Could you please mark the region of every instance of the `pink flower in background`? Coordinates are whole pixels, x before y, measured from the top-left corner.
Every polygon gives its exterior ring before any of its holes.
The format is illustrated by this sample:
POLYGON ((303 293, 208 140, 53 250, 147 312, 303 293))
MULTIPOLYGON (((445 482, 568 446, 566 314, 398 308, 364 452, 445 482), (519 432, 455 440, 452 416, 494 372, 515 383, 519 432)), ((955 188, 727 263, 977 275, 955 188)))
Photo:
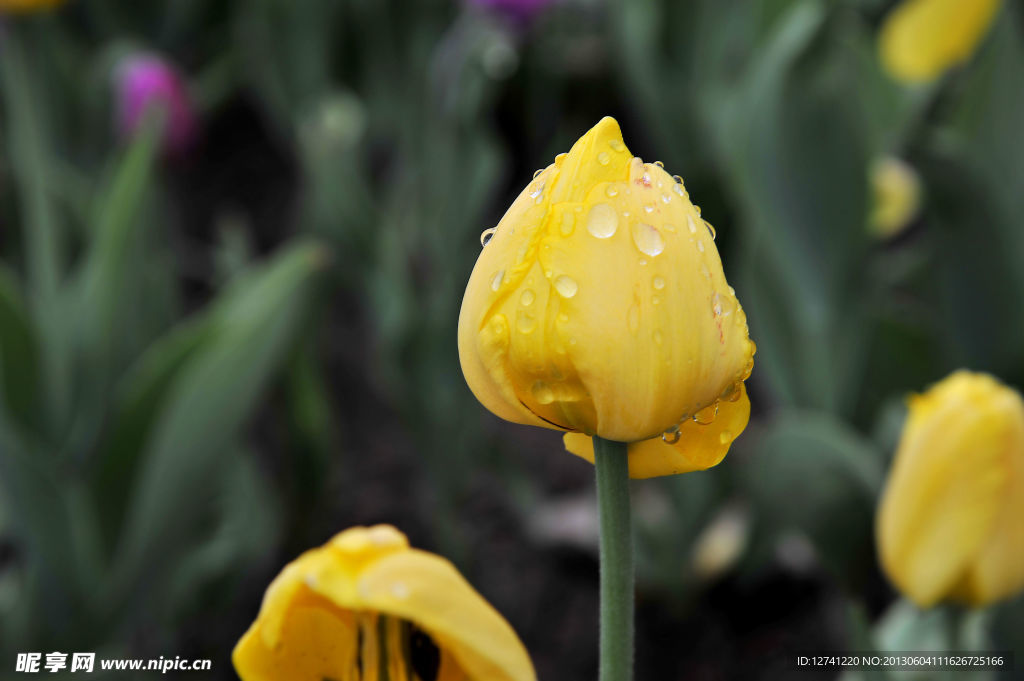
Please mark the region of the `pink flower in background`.
POLYGON ((174 156, 184 152, 194 140, 197 126, 195 115, 182 77, 172 64, 156 55, 141 53, 125 58, 118 66, 115 73, 115 85, 117 100, 117 129, 122 137, 129 138, 135 134, 149 108, 162 109, 165 115, 163 144, 165 152, 174 156))
POLYGON ((469 0, 472 5, 504 14, 518 20, 529 20, 549 6, 553 5, 556 0, 469 0))

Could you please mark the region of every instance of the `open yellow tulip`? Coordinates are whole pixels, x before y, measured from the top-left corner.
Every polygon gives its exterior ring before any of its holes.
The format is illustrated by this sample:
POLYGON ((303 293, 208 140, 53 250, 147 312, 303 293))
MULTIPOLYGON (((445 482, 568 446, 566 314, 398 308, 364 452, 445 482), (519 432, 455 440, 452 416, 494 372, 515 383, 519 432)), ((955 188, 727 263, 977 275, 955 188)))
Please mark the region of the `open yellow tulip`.
POLYGON ((887 16, 881 30, 879 47, 883 65, 894 78, 908 83, 932 81, 949 68, 968 59, 987 32, 995 17, 1001 0, 905 0, 887 16))
POLYGON ((1024 403, 1019 394, 988 375, 957 371, 924 393, 910 399, 908 417, 877 516, 877 537, 882 564, 889 577, 905 595, 923 608, 947 599, 978 607, 1011 596, 1024 588, 1024 403))
POLYGON ((743 383, 753 367, 754 344, 749 340, 746 316, 724 275, 711 226, 704 222, 682 185, 658 164, 646 164, 627 150, 615 119, 606 117, 531 181, 489 236, 470 278, 461 309, 458 335, 460 359, 469 387, 484 406, 505 420, 567 431, 570 451, 592 460, 586 435, 639 444, 630 447, 630 473, 634 478, 670 474, 714 466, 746 424, 750 409, 743 383), (671 442, 681 432, 675 447, 660 440, 666 430, 671 442))
POLYGON ((389 525, 367 528, 358 527, 343 531, 322 547, 308 551, 287 566, 268 588, 257 619, 238 643, 233 654, 233 663, 242 681, 382 681, 386 679, 424 681, 535 681, 531 660, 512 628, 465 580, 450 562, 436 555, 410 548, 404 535, 389 525))

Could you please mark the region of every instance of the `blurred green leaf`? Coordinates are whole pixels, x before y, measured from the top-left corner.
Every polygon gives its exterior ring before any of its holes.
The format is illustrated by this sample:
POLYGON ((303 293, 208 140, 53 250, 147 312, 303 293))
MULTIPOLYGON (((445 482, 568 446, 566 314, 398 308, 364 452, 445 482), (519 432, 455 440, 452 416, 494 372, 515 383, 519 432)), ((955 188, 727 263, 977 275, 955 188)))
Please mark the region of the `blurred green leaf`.
MULTIPOLYGON (((255 406, 264 386, 280 365, 290 344, 300 331, 311 294, 312 275, 323 266, 325 255, 320 246, 305 244, 289 248, 271 262, 238 279, 211 310, 212 333, 189 357, 173 378, 143 450, 108 588, 122 597, 141 587, 144 571, 167 563, 169 547, 180 541, 209 502, 215 480, 225 467, 225 452, 255 406)), ((145 586, 154 588, 152 579, 145 586)))
POLYGON ((756 446, 749 458, 742 460, 737 471, 741 487, 756 506, 755 516, 777 532, 795 529, 805 533, 812 541, 822 562, 834 573, 855 584, 873 565, 873 521, 876 497, 881 488, 884 474, 882 456, 871 443, 852 431, 841 421, 822 413, 789 411, 747 437, 756 446))
POLYGON ((36 333, 24 304, 17 282, 8 269, 0 264, 0 399, 0 403, 8 409, 11 416, 23 427, 38 421, 35 411, 38 392, 38 353, 36 333))
POLYGON ((151 183, 154 161, 161 137, 162 124, 158 117, 150 116, 118 163, 113 178, 101 192, 94 221, 95 229, 79 274, 78 288, 81 298, 76 306, 80 338, 84 354, 83 361, 91 373, 109 371, 112 359, 109 355, 120 346, 116 335, 124 333, 125 313, 130 308, 127 301, 140 282, 130 280, 129 273, 141 257, 136 246, 141 231, 149 225, 140 215, 144 197, 151 183))

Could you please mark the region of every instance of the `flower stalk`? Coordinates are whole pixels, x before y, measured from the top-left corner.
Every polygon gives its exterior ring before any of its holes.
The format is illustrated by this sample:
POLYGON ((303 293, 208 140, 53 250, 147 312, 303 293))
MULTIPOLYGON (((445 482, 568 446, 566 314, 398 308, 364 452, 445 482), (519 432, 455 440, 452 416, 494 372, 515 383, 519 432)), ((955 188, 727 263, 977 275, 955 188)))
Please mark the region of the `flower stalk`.
POLYGON ((634 577, 627 444, 593 436, 593 443, 600 530, 600 638, 599 681, 630 681, 632 677, 634 646, 634 577))

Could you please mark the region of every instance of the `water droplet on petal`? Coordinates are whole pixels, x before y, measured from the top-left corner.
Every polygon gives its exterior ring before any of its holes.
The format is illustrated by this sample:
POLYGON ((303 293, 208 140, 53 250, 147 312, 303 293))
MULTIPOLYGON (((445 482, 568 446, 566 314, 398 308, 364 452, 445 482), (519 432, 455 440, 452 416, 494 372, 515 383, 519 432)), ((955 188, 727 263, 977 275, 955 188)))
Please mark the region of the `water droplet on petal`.
POLYGON ((680 440, 681 435, 679 431, 678 426, 674 426, 674 427, 664 432, 661 437, 663 441, 667 444, 671 445, 676 443, 680 440))
POLYGON ((671 201, 671 199, 670 195, 666 193, 662 193, 661 198, 662 202, 668 205, 671 201))
POLYGON ((494 292, 498 291, 503 281, 505 270, 500 270, 494 274, 491 281, 491 287, 494 292))
POLYGON ((524 289, 520 297, 520 303, 524 306, 531 306, 535 299, 535 293, 530 289, 524 289))
POLYGON ((517 315, 517 321, 516 326, 518 331, 524 334, 530 334, 536 327, 536 320, 531 316, 522 312, 517 315))
POLYGON ((533 385, 531 391, 534 397, 539 404, 544 405, 550 404, 554 401, 555 397, 553 390, 544 381, 536 381, 533 385))
POLYGON ((701 215, 701 209, 699 205, 694 204, 694 210, 697 216, 700 217, 701 215))
POLYGON ((643 223, 634 223, 631 229, 633 240, 637 248, 643 253, 652 257, 656 256, 663 252, 665 244, 663 238, 656 228, 651 225, 643 223))
POLYGON ((697 250, 700 252, 704 252, 705 248, 702 240, 698 240, 697 243, 697 250))
POLYGON ((404 599, 409 597, 410 593, 409 587, 402 582, 395 582, 391 587, 391 591, 393 596, 400 599, 404 599))
POLYGON ((730 431, 721 431, 719 438, 720 443, 724 445, 728 444, 732 441, 733 437, 730 431))
POLYGON ((708 425, 714 422, 718 412, 718 407, 717 402, 699 410, 693 415, 692 420, 699 425, 708 425))
POLYGON ((675 233, 676 229, 674 225, 666 223, 662 224, 662 229, 667 232, 671 233, 675 233))
POLYGON ((691 234, 696 234, 697 231, 695 222, 692 217, 693 216, 687 215, 687 225, 689 230, 691 234))
POLYGON ((654 204, 646 204, 644 207, 644 211, 649 214, 654 212, 654 211, 656 207, 654 204))
POLYGON ((729 385, 721 394, 720 399, 729 402, 734 402, 738 401, 741 395, 740 383, 736 382, 729 385))
POLYGON ((672 178, 677 184, 682 185, 683 183, 683 178, 679 175, 673 175, 672 178))
POLYGON ((591 208, 587 217, 587 229, 594 237, 603 239, 608 238, 614 235, 618 226, 618 216, 615 211, 609 204, 603 203, 598 203, 591 208))
POLYGON ((652 286, 657 290, 662 290, 665 286, 665 282, 664 278, 660 276, 656 276, 652 281, 652 286))
POLYGON ((576 219, 574 213, 565 212, 563 214, 560 226, 560 232, 563 237, 568 237, 573 233, 576 219))
POLYGON ((717 233, 714 227, 708 222, 704 221, 706 227, 707 227, 708 231, 711 236, 712 240, 715 240, 717 233))
POLYGON ((557 318, 559 322, 564 323, 570 320, 568 315, 564 313, 560 313, 557 318))
POLYGON ((709 279, 711 278, 711 274, 706 264, 702 262, 701 265, 701 271, 704 277, 709 279))
POLYGON ((665 167, 664 163, 661 161, 659 160, 654 162, 654 165, 659 166, 657 167, 663 168, 665 167))
POLYGON ((480 240, 481 246, 486 246, 495 233, 496 231, 496 227, 493 227, 483 231, 480 236, 480 240))
POLYGON ((608 165, 610 161, 610 156, 607 152, 601 151, 597 156, 598 162, 602 165, 608 165))
POLYGON ((634 304, 630 308, 627 314, 627 319, 628 327, 631 333, 636 333, 639 327, 639 310, 638 306, 634 304))
POLYGON ((610 199, 618 195, 618 189, 613 185, 609 185, 606 189, 606 194, 610 199))
POLYGON ((623 142, 617 139, 613 139, 609 141, 609 146, 615 151, 622 151, 626 148, 623 142))
POLYGON ((559 275, 554 281, 553 283, 556 290, 562 298, 572 298, 578 293, 578 285, 576 281, 567 275, 559 275))
POLYGON ((673 186, 673 191, 678 195, 682 197, 686 196, 682 184, 677 184, 673 186))
POLYGON ((652 297, 652 305, 659 305, 661 302, 661 297, 656 295, 652 297))
POLYGON ((528 195, 532 198, 537 199, 542 196, 545 187, 545 183, 541 183, 536 189, 528 195))
POLYGON ((543 171, 543 169, 537 169, 533 175, 533 179, 536 179, 543 171))

